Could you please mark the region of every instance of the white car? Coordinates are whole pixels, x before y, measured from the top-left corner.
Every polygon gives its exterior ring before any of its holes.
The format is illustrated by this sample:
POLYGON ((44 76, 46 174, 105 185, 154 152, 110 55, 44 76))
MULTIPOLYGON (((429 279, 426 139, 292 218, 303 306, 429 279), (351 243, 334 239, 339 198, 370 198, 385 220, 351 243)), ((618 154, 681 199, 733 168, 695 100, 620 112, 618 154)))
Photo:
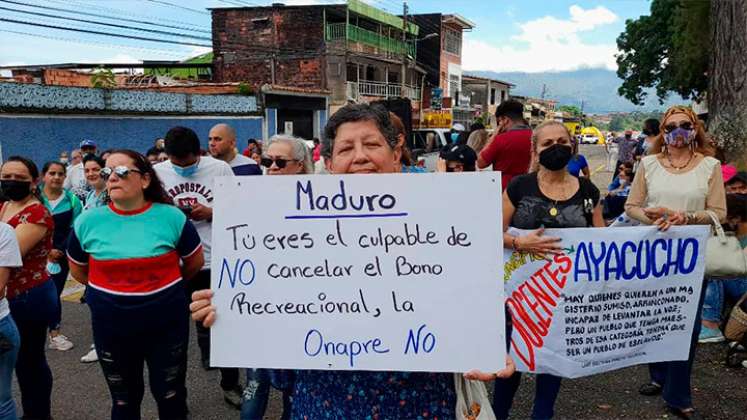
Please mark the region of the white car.
POLYGON ((407 143, 414 157, 425 160, 425 168, 427 172, 435 172, 437 161, 441 149, 448 143, 447 138, 450 134, 450 130, 442 128, 425 128, 421 129, 414 129, 407 143))
POLYGON ((580 141, 581 144, 597 144, 599 140, 599 137, 593 134, 589 133, 582 135, 580 141))

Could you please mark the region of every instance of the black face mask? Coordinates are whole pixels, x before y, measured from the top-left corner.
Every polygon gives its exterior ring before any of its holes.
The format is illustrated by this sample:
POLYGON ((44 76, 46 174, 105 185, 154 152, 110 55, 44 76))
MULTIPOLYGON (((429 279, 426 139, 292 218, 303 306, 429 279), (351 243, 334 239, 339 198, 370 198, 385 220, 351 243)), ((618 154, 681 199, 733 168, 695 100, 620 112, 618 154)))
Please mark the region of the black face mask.
POLYGON ((28 181, 6 180, 2 180, 0 183, 0 189, 5 197, 13 201, 19 201, 27 197, 30 193, 31 183, 28 181))
POLYGON ((554 171, 564 168, 570 160, 572 156, 572 149, 570 146, 558 144, 554 144, 554 145, 542 151, 539 155, 539 161, 542 166, 549 170, 554 171))

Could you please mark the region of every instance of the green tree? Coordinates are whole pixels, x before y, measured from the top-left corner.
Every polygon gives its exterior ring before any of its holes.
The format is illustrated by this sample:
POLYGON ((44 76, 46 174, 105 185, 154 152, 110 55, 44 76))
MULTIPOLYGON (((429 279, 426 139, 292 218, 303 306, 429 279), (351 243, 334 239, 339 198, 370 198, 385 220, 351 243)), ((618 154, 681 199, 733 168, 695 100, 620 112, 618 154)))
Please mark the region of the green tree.
POLYGON ((641 105, 647 96, 645 89, 654 87, 661 102, 671 92, 694 99, 707 89, 708 81, 707 75, 711 46, 709 39, 710 1, 672 0, 653 0, 650 7, 651 14, 635 20, 627 19, 625 31, 616 39, 619 52, 617 59, 618 68, 617 74, 623 81, 618 93, 635 104, 641 105))
POLYGON ((563 105, 559 107, 560 111, 568 113, 572 116, 575 117, 581 117, 582 113, 581 109, 577 106, 573 105, 563 105))
POLYGON ((93 87, 98 88, 111 88, 116 87, 116 79, 114 74, 111 69, 100 67, 91 76, 91 83, 93 87))
POLYGON ((624 128, 624 122, 622 116, 616 115, 611 118, 609 125, 609 130, 615 132, 622 131, 624 128))

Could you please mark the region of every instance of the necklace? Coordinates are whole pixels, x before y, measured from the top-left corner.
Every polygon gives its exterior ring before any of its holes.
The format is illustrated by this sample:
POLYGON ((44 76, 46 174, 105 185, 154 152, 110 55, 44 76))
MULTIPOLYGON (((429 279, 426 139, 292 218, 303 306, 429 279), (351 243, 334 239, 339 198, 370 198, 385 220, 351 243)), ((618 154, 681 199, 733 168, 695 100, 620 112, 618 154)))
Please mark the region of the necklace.
POLYGON ((689 158, 686 163, 682 166, 676 166, 671 159, 671 157, 669 153, 666 154, 668 162, 672 168, 679 171, 689 166, 695 155, 694 153, 691 153, 689 158))
MULTIPOLYGON (((548 212, 551 217, 556 217, 559 213, 559 211, 557 207, 558 203, 561 200, 556 199, 554 200, 549 197, 546 197, 553 201, 553 203, 548 212)), ((561 183, 562 193, 561 195, 564 197, 567 195, 566 190, 566 186, 567 182, 564 180, 562 184, 561 183)), ((538 181, 541 185, 541 182, 539 178, 538 177, 538 181)))

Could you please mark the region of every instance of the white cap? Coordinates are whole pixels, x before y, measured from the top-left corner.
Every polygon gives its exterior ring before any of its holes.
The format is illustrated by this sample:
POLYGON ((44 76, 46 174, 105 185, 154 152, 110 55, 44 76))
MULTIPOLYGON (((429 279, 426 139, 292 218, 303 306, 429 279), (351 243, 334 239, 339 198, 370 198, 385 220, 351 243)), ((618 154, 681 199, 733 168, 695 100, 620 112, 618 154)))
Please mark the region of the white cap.
POLYGON ((460 123, 457 123, 453 125, 452 129, 456 131, 465 131, 465 129, 464 125, 460 123))

